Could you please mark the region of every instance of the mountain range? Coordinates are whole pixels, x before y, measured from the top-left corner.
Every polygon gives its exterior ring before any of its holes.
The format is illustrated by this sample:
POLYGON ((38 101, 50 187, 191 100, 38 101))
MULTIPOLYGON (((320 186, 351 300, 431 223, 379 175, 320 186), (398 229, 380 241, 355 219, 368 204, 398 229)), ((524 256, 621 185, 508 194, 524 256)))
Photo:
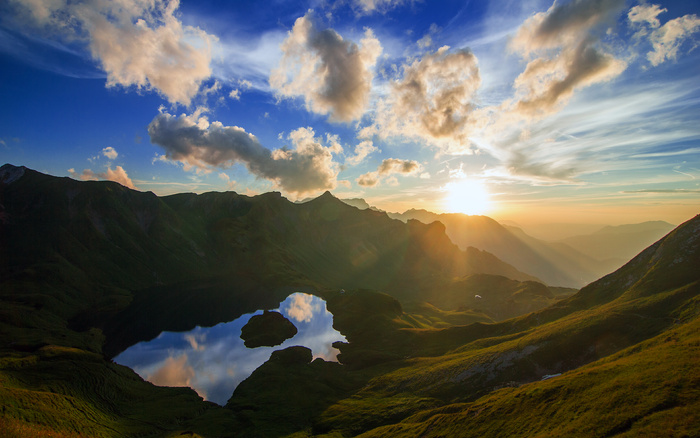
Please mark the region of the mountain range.
POLYGON ((700 217, 691 218, 618 269, 577 291, 542 284, 561 284, 541 278, 547 258, 542 255, 535 265, 543 267, 538 275, 487 251, 464 245, 469 239, 505 249, 510 244, 524 258, 533 247, 510 239, 514 232, 485 217, 473 217, 479 231, 460 239, 450 234, 449 215, 428 224, 414 218, 393 219, 383 212, 352 207, 327 193, 309 202, 293 204, 274 192, 249 198, 232 192, 162 196, 131 190, 115 183, 58 178, 6 164, 0 170, 0 430, 13 437, 240 436, 697 436, 700 432, 700 372, 697 367, 700 350, 700 217), (191 388, 156 387, 110 359, 130 345, 157 336, 162 330, 186 330, 197 325, 212 325, 258 309, 273 309, 292 291, 308 291, 324 298, 347 342, 336 343, 339 363, 315 359, 304 346, 280 350, 236 388, 225 407, 203 401, 191 388))
POLYGON ((620 267, 629 259, 673 229, 673 225, 659 221, 613 227, 605 227, 598 231, 589 235, 572 236, 562 240, 550 242, 532 237, 520 228, 510 225, 503 225, 486 216, 472 216, 460 214, 437 214, 424 210, 412 209, 400 214, 396 213, 389 213, 390 217, 405 221, 413 219, 426 223, 438 221, 445 225, 447 234, 453 242, 463 249, 471 246, 492 253, 501 259, 521 270, 534 275, 549 285, 579 288, 592 281, 620 267))

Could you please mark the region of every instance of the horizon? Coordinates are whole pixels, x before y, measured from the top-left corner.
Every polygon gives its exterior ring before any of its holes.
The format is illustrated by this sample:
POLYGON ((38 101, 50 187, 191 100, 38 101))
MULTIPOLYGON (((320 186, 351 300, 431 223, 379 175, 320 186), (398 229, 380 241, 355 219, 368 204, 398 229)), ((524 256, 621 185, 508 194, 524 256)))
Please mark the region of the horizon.
POLYGON ((0 57, 5 67, 0 74, 0 95, 5 103, 0 114, 0 160, 53 175, 83 180, 110 180, 161 196, 185 192, 234 191, 248 196, 277 190, 290 201, 319 196, 327 190, 339 199, 360 198, 383 211, 402 212, 414 208, 440 213, 478 214, 532 228, 549 224, 616 225, 662 220, 677 225, 697 215, 700 198, 700 89, 697 73, 700 66, 698 5, 683 1, 625 2, 620 0, 516 3, 505 0, 474 4, 451 1, 432 7, 425 2, 349 0, 345 2, 286 2, 282 4, 156 1, 150 8, 136 2, 75 4, 12 1, 0 7, 0 57))
MULTIPOLYGON (((527 234, 543 241, 556 242, 567 238, 593 234, 607 227, 634 225, 640 225, 644 223, 664 222, 674 228, 694 218, 697 214, 690 217, 678 224, 657 220, 614 224, 608 223, 556 222, 528 222, 506 219, 502 219, 483 214, 471 215, 459 212, 454 213, 450 212, 444 213, 432 211, 422 208, 413 207, 402 211, 396 211, 384 210, 369 203, 363 198, 344 198, 334 194, 331 190, 327 190, 317 196, 293 200, 288 198, 281 192, 273 190, 269 192, 254 194, 242 194, 232 190, 226 191, 211 191, 198 193, 192 192, 182 192, 165 195, 160 195, 150 192, 159 197, 190 193, 198 195, 209 193, 234 193, 238 195, 254 197, 271 193, 276 193, 290 203, 301 204, 309 202, 322 197, 327 193, 336 199, 350 206, 360 209, 372 208, 390 215, 404 215, 414 211, 424 211, 428 213, 439 215, 444 214, 454 214, 468 216, 482 216, 489 217, 505 227, 514 227, 519 228, 527 234), (350 201, 363 201, 368 207, 362 208, 350 201)), ((23 167, 29 169, 25 166, 17 166, 6 162, 3 166, 23 167)), ((77 181, 81 181, 68 176, 64 177, 77 181)), ((63 178, 55 175, 48 175, 54 177, 63 178)), ((128 189, 135 190, 131 188, 124 186, 128 189)))

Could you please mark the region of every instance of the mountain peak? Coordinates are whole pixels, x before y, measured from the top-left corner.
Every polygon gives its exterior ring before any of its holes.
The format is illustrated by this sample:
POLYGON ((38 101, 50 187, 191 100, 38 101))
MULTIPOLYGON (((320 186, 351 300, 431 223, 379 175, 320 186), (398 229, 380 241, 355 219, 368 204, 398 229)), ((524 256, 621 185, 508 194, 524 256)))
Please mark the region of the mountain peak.
POLYGON ((0 167, 0 183, 9 184, 21 178, 24 174, 27 168, 23 166, 15 166, 11 164, 7 163, 0 167))
POLYGON ((318 197, 317 199, 338 199, 333 195, 332 195, 330 191, 326 190, 323 194, 318 197))

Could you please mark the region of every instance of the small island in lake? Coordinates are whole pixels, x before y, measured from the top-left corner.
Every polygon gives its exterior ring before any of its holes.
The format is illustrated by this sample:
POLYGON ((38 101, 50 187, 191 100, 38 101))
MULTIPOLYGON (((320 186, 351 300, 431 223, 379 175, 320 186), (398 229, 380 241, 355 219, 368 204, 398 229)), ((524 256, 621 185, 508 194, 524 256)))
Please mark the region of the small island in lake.
POLYGON ((244 341, 244 345, 249 348, 254 348, 264 346, 276 346, 281 344, 287 339, 291 338, 297 333, 297 329, 292 322, 291 322, 280 313, 275 311, 269 311, 265 310, 263 314, 253 316, 241 330, 241 337, 244 341))

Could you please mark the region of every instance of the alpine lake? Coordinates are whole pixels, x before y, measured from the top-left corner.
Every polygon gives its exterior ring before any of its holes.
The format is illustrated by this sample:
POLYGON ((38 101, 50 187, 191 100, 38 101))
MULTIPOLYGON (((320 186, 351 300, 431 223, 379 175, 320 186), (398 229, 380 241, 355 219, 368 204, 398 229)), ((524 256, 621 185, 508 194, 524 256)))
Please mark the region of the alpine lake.
POLYGON ((197 327, 187 332, 162 332, 154 339, 133 345, 114 358, 116 363, 129 367, 146 380, 158 386, 189 386, 206 400, 222 405, 226 403, 239 383, 246 379, 252 372, 269 359, 273 351, 284 349, 291 346, 303 346, 311 349, 314 357, 334 362, 339 351, 331 345, 337 341, 346 341, 345 337, 333 328, 333 315, 328 311, 324 300, 314 295, 296 292, 290 295, 275 309, 297 327, 297 334, 274 347, 247 348, 241 338, 241 330, 253 316, 262 314, 263 310, 244 315, 232 321, 218 324, 212 327, 197 327))

